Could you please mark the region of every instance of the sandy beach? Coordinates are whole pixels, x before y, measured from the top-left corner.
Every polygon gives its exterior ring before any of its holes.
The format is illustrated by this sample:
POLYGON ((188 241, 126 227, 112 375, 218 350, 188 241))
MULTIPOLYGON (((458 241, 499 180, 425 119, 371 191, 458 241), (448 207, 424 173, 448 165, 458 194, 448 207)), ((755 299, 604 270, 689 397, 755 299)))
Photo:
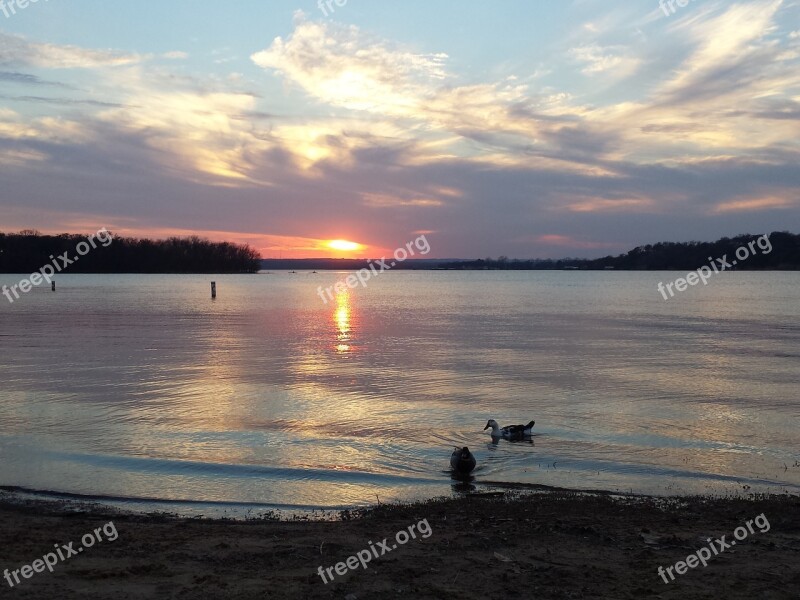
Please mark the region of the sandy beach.
POLYGON ((681 598, 760 598, 793 599, 800 597, 800 498, 786 495, 743 499, 621 497, 598 493, 548 492, 522 495, 502 492, 404 505, 384 505, 345 515, 338 521, 234 521, 179 518, 174 516, 125 514, 98 505, 56 501, 21 501, 6 492, 0 505, 0 567, 12 572, 74 542, 73 553, 49 570, 33 574, 11 588, 4 578, 4 598, 199 598, 449 598, 477 599, 504 595, 528 598, 681 598), (659 573, 705 548, 727 546, 707 560, 707 566, 697 565, 665 583, 659 573), (92 547, 77 553, 82 540, 92 541, 92 547), (354 558, 346 562, 361 551, 368 569, 354 558))

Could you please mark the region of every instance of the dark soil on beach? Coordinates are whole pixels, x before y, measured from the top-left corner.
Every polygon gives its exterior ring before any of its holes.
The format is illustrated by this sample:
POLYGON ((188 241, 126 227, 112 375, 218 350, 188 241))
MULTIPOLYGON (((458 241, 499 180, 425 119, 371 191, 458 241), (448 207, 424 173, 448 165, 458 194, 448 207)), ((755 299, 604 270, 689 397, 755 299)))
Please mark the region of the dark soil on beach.
POLYGON ((554 492, 516 496, 507 494, 479 495, 400 506, 380 506, 333 522, 221 521, 124 514, 94 506, 47 502, 0 502, 0 569, 16 570, 51 551, 55 544, 79 543, 83 535, 112 520, 119 534, 117 541, 104 541, 56 566, 54 573, 38 573, 11 589, 2 578, 3 598, 81 599, 346 598, 404 598, 479 599, 505 596, 542 599, 621 599, 800 598, 800 498, 793 496, 756 497, 749 499, 684 498, 668 500, 649 498, 615 498, 608 495, 554 492), (419 536, 369 564, 325 584, 317 573, 318 567, 331 567, 386 537, 392 544, 396 533, 426 519, 432 531, 426 540, 419 536), (769 532, 756 532, 709 561, 665 584, 656 569, 669 567, 709 544, 706 538, 733 538, 734 530, 763 513, 770 525, 769 532))

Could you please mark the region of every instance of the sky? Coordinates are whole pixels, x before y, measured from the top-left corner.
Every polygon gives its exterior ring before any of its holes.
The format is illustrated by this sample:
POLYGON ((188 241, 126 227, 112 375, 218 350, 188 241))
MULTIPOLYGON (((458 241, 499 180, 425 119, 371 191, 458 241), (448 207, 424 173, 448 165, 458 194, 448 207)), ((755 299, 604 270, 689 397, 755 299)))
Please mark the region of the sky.
POLYGON ((318 4, 316 0, 184 0, 125 2, 117 0, 0 1, 0 231, 93 232, 104 226, 118 235, 159 238, 192 235, 253 245, 265 257, 378 257, 424 234, 432 247, 428 258, 537 258, 602 256, 661 241, 689 241, 800 228, 800 0, 692 0, 682 7, 657 0, 591 0, 463 2, 436 0, 350 0, 318 4))

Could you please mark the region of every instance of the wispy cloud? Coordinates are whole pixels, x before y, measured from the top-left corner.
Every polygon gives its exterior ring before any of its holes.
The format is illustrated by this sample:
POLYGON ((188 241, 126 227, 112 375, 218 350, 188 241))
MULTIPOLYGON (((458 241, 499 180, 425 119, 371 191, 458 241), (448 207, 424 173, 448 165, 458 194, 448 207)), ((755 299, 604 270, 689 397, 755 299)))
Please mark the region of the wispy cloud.
POLYGON ((405 198, 382 194, 372 194, 368 193, 363 195, 364 204, 368 206, 375 207, 439 207, 445 204, 441 200, 430 198, 405 198))
POLYGON ((781 197, 762 197, 760 198, 740 199, 726 202, 722 202, 716 205, 713 210, 713 214, 718 214, 742 212, 752 212, 768 210, 798 208, 800 205, 797 200, 781 197))
POLYGON ((570 56, 576 61, 584 65, 582 72, 586 75, 613 75, 617 77, 624 77, 633 74, 642 63, 641 59, 629 53, 624 47, 604 47, 595 44, 577 47, 570 49, 570 56))
POLYGON ((0 32, 0 65, 25 66, 52 69, 67 69, 104 67, 128 65, 140 62, 143 58, 137 55, 115 51, 87 49, 75 46, 33 42, 21 36, 0 32))
POLYGON ((16 72, 0 71, 0 81, 35 86, 49 86, 65 88, 69 88, 72 86, 58 82, 44 80, 34 75, 26 73, 16 72))

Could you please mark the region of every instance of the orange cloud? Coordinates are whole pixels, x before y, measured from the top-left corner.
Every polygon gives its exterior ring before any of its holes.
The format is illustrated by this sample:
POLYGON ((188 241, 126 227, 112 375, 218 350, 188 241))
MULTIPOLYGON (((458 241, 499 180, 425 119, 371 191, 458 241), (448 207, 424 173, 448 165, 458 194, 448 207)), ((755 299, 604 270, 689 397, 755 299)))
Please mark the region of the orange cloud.
POLYGON ((443 202, 437 199, 425 198, 404 199, 388 195, 367 193, 363 195, 364 204, 368 206, 381 208, 394 207, 435 207, 442 206, 443 202))
POLYGON ((649 199, 639 199, 635 198, 627 199, 607 199, 598 198, 594 199, 588 199, 570 204, 567 207, 570 212, 577 212, 581 213, 586 212, 638 212, 653 206, 653 201, 649 199))
POLYGON ((719 214, 735 212, 750 212, 764 210, 779 209, 783 209, 795 207, 797 203, 786 198, 776 197, 766 197, 762 198, 757 198, 738 200, 720 203, 714 207, 712 214, 719 214))

